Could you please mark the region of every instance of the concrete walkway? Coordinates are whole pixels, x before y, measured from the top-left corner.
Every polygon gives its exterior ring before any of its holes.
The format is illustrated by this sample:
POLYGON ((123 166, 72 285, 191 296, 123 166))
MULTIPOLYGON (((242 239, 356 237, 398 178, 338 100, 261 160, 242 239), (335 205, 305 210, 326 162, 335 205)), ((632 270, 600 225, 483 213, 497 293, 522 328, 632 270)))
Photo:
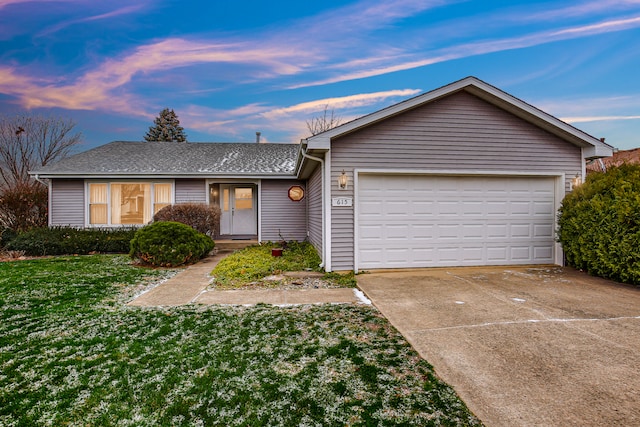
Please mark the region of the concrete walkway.
POLYGON ((276 305, 292 305, 334 303, 368 303, 366 299, 358 290, 351 288, 313 289, 290 290, 274 289, 250 290, 234 290, 224 291, 207 289, 213 279, 209 274, 221 259, 230 253, 221 253, 209 257, 187 268, 165 282, 132 300, 128 305, 140 307, 177 306, 188 304, 223 305, 253 305, 261 303, 276 305))

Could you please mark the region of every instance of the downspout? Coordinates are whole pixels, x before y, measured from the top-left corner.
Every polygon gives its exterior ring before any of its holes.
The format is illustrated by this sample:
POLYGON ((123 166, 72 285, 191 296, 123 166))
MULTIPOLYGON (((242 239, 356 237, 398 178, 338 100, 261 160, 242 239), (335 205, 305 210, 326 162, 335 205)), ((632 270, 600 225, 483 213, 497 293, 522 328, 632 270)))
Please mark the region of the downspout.
POLYGON ((319 162, 321 167, 321 193, 322 207, 321 211, 322 237, 322 249, 321 262, 319 265, 320 268, 324 268, 325 264, 326 240, 326 225, 324 222, 325 212, 324 214, 325 190, 325 185, 324 178, 325 174, 324 165, 324 159, 319 158, 308 154, 305 151, 302 147, 301 152, 302 156, 310 160, 319 162))
POLYGON ((48 191, 47 204, 47 208, 48 226, 52 225, 51 211, 52 213, 52 196, 51 198, 52 190, 52 183, 50 179, 49 182, 46 182, 41 179, 40 178, 38 174, 34 174, 33 176, 36 181, 46 186, 48 191))

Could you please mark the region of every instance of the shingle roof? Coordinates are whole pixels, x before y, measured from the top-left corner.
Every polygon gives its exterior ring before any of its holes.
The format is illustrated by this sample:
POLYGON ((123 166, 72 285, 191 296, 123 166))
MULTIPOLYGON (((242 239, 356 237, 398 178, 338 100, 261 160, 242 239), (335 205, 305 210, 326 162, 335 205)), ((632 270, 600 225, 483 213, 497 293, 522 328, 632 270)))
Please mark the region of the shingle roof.
POLYGON ((162 175, 214 176, 218 175, 261 176, 285 176, 294 174, 299 145, 295 144, 225 143, 135 142, 115 141, 75 155, 31 173, 46 177, 61 176, 162 175))

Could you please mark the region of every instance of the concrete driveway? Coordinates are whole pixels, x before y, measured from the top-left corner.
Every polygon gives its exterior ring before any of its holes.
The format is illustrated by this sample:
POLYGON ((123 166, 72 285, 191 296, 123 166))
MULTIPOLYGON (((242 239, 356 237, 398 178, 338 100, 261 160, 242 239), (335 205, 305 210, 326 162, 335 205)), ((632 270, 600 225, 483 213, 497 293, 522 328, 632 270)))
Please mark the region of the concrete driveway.
POLYGON ((359 286, 380 310, 426 360, 430 362, 443 380, 452 385, 473 412, 488 426, 640 426, 640 289, 592 277, 571 269, 550 266, 546 267, 454 268, 429 269, 399 272, 376 272, 358 276, 359 286))

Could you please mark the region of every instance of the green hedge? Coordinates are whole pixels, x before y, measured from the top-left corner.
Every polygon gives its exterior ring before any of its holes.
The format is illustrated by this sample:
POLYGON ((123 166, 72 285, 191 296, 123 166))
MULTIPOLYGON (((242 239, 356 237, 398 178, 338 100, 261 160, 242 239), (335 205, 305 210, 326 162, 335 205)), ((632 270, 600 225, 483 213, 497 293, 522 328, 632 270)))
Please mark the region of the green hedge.
POLYGON ((611 169, 605 173, 590 174, 585 183, 566 196, 562 203, 559 215, 558 239, 562 245, 569 265, 585 270, 591 274, 631 284, 640 284, 640 165, 623 165, 611 169))
POLYGON ((79 229, 67 227, 48 227, 46 228, 35 228, 19 234, 11 239, 6 246, 6 250, 24 251, 26 255, 34 256, 53 255, 71 255, 76 254, 81 255, 98 252, 103 253, 129 253, 130 242, 136 232, 135 228, 113 229, 79 229))
POLYGON ((130 250, 130 257, 143 263, 155 266, 172 267, 193 263, 208 255, 214 248, 214 242, 210 237, 198 232, 191 227, 180 222, 155 222, 138 230, 131 241, 130 250))

